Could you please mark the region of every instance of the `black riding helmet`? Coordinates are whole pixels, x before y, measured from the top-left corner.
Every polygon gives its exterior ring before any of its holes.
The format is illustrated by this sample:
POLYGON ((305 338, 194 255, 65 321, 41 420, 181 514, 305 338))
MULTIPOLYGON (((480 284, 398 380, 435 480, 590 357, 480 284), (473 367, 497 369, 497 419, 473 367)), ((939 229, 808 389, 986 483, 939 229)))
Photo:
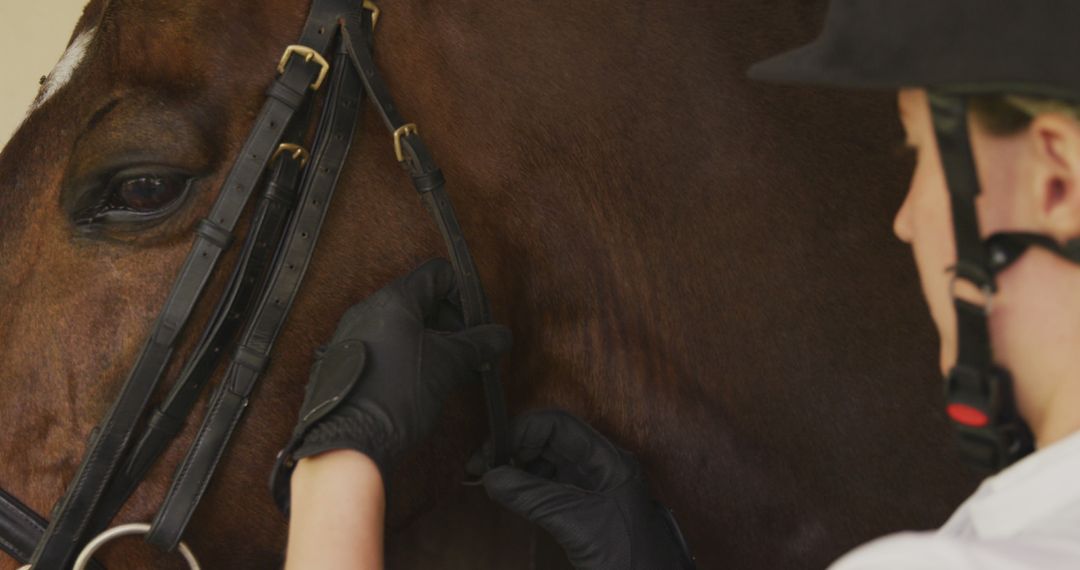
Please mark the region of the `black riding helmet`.
POLYGON ((1074 28, 1080 24, 1080 2, 1073 0, 832 0, 821 37, 809 44, 752 66, 749 77, 765 81, 862 88, 924 87, 928 91, 935 132, 950 194, 957 255, 954 279, 968 281, 984 292, 984 303, 972 303, 953 296, 958 319, 958 358, 946 381, 947 411, 965 459, 979 469, 995 472, 1034 450, 1032 434, 1016 411, 1009 372, 994 364, 986 321, 991 297, 996 290, 995 277, 1032 246, 1043 247, 1075 263, 1080 263, 1080 239, 1062 245, 1047 236, 1005 232, 982 239, 974 205, 980 188, 968 134, 968 98, 974 95, 995 94, 1024 95, 1080 102, 1080 35, 1074 28))
POLYGON ((809 44, 756 64, 748 74, 755 80, 862 88, 959 87, 966 93, 1002 93, 1043 95, 1080 100, 1080 71, 1075 58, 1080 52, 1080 36, 1075 29, 1080 22, 1080 3, 1063 0, 832 0, 821 37, 809 44))

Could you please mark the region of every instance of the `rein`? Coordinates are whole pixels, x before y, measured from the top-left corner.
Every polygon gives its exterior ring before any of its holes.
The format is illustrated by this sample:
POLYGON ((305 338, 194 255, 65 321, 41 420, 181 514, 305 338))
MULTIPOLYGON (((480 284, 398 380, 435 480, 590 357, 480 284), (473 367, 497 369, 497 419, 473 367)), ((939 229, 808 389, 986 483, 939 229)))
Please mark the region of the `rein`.
MULTIPOLYGON (((314 0, 299 42, 286 48, 263 107, 208 216, 196 225, 195 241, 139 357, 112 406, 90 436, 85 455, 66 492, 53 509, 51 524, 0 488, 0 548, 20 562, 41 569, 76 567, 103 568, 88 557, 112 537, 144 533, 148 542, 168 552, 179 548, 194 569, 199 566, 181 539, 270 360, 273 347, 303 281, 353 139, 362 104, 369 98, 392 136, 396 155, 439 228, 455 271, 466 327, 491 323, 491 308, 445 187, 445 180, 414 124, 402 119, 373 60, 373 34, 380 10, 370 1, 314 0), (235 341, 236 347, 223 379, 215 388, 196 438, 178 468, 160 509, 151 524, 124 525, 102 533, 182 427, 224 353, 235 341), (222 255, 234 240, 233 231, 252 195, 265 182, 239 260, 200 340, 162 404, 151 413, 139 438, 135 434, 186 325, 222 255), (328 85, 314 141, 306 148, 303 140, 314 114, 313 95, 328 85)), ((481 371, 494 450, 493 466, 509 462, 508 419, 497 368, 486 364, 481 371)))

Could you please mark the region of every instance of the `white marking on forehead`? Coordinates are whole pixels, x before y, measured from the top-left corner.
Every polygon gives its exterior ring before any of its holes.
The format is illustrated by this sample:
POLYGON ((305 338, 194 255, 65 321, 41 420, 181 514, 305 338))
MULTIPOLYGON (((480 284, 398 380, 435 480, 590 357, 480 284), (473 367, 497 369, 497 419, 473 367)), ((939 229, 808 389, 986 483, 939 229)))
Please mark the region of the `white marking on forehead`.
POLYGON ((49 100, 58 91, 69 82, 86 55, 87 49, 93 39, 97 28, 91 28, 79 34, 64 53, 55 67, 49 74, 30 110, 32 112, 49 100))

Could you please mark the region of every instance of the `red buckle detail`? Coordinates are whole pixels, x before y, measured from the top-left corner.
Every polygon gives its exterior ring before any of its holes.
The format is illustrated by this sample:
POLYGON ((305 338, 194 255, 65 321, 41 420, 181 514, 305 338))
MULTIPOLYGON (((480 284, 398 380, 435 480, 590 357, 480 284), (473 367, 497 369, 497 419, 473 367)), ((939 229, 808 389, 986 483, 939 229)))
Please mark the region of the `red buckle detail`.
POLYGON ((953 403, 947 405, 947 413, 952 420, 963 425, 975 428, 981 428, 987 426, 989 422, 988 416, 982 411, 969 405, 957 403, 953 403))

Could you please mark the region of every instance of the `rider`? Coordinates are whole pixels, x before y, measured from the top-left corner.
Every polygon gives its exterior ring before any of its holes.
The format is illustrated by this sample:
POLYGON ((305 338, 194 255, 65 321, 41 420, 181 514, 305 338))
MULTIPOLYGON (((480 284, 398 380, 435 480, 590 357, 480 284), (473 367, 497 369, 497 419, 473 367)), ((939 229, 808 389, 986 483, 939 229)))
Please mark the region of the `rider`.
POLYGON ((1080 3, 1049 0, 998 1, 974 0, 832 0, 822 35, 810 44, 753 66, 750 77, 777 82, 897 90, 900 117, 917 164, 908 194, 895 219, 893 232, 913 249, 923 291, 940 337, 940 364, 945 375, 946 411, 955 429, 962 457, 979 470, 994 472, 936 533, 902 533, 875 541, 842 558, 834 567, 843 569, 882 568, 1080 568, 1080 420, 1080 377, 1075 348, 1080 341, 1080 72, 1073 67, 1080 40, 1073 28, 1080 19, 1080 3))
MULTIPOLYGON (((1054 0, 995 1, 977 0, 833 0, 822 36, 809 45, 754 66, 751 77, 776 81, 898 90, 900 117, 918 162, 907 196, 895 219, 894 232, 913 249, 925 297, 939 334, 949 416, 965 459, 986 471, 998 471, 937 532, 905 533, 877 540, 840 559, 833 567, 840 570, 931 568, 1080 568, 1080 412, 1080 380, 1074 354, 1080 338, 1080 75, 1073 62, 1080 49, 1080 3, 1054 0)), ((301 459, 293 475, 289 563, 296 566, 373 567, 381 564, 383 475, 404 449, 426 435, 451 385, 476 375, 475 368, 509 346, 506 329, 492 326, 449 334, 432 332, 424 326, 454 311, 436 302, 451 297, 450 270, 435 261, 349 312, 313 371, 301 423, 284 457, 301 459), (342 405, 317 406, 347 392, 342 405)), ((690 564, 665 511, 652 502, 636 461, 583 423, 561 412, 529 413, 515 422, 516 466, 495 468, 483 476, 486 491, 495 500, 551 532, 578 568, 631 569, 680 568, 690 564)))

